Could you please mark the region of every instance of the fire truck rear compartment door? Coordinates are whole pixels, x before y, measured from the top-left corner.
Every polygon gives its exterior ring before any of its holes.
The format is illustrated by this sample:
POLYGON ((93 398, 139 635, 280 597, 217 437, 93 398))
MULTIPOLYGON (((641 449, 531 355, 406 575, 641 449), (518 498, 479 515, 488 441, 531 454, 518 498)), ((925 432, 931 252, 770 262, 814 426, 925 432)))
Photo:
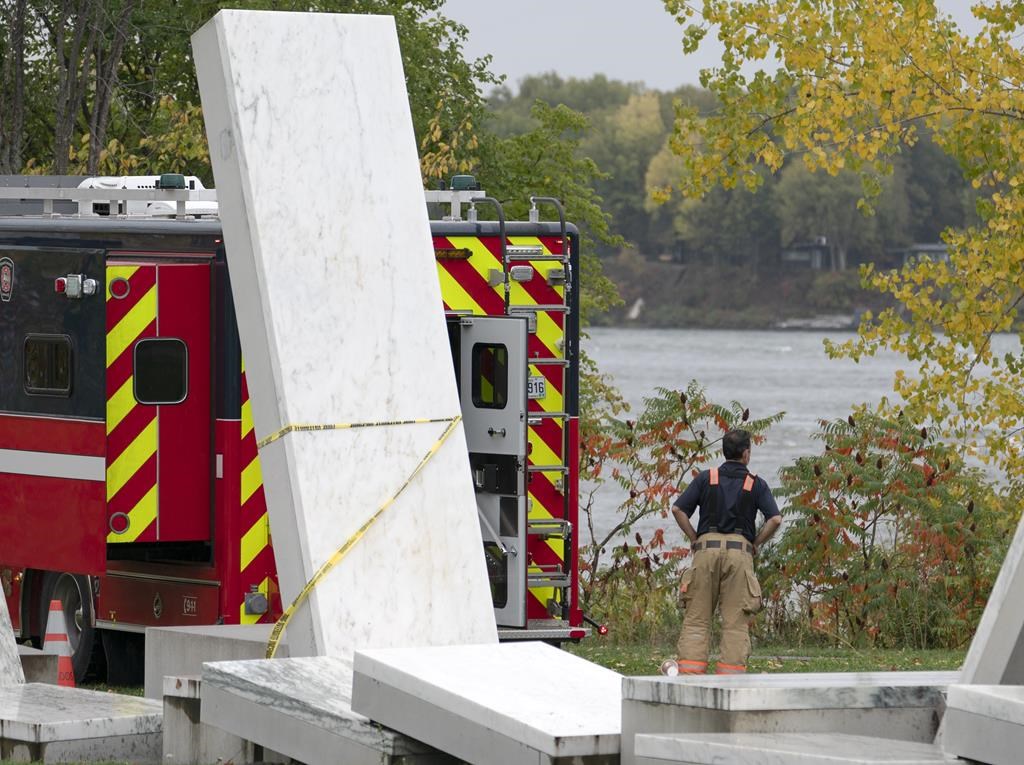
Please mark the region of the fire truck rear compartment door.
POLYGON ((210 266, 206 263, 149 263, 109 260, 107 271, 107 543, 205 541, 210 537, 211 426, 210 379, 210 266))
POLYGON ((453 320, 459 326, 457 364, 461 404, 496 619, 499 626, 521 627, 526 625, 527 569, 527 506, 525 471, 527 455, 527 320, 516 317, 463 317, 453 320))

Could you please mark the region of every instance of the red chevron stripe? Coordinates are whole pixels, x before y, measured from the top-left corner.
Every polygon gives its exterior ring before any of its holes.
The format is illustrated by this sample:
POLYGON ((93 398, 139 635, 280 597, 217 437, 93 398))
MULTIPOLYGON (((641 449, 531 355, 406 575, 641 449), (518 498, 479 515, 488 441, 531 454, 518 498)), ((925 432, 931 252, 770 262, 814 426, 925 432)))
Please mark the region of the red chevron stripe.
POLYGON ((558 255, 562 254, 562 242, 561 237, 555 236, 542 236, 538 238, 546 249, 554 255, 558 255))
POLYGON ((527 489, 530 495, 555 518, 563 518, 565 514, 563 495, 557 490, 546 475, 542 473, 531 473, 527 489))
MULTIPOLYGON (((156 278, 155 266, 140 266, 129 280, 130 290, 128 296, 123 299, 107 298, 106 303, 107 330, 113 329, 117 324, 148 292, 154 286, 156 278)), ((108 265, 121 265, 113 262, 108 265)))
MULTIPOLYGON (((549 364, 540 364, 536 366, 541 375, 546 379, 559 394, 563 393, 564 384, 562 370, 558 366, 549 364)), ((538 350, 535 354, 533 343, 533 337, 531 334, 528 344, 528 353, 531 359, 541 357, 538 350)))
MULTIPOLYGON (((467 293, 488 315, 503 315, 505 310, 503 297, 492 287, 486 281, 467 260, 442 260, 442 264, 454 280, 458 282, 467 293)), ((496 267, 500 267, 499 263, 496 267)))
POLYGON ((116 460, 131 444, 134 440, 156 417, 156 408, 148 405, 137 405, 132 410, 115 428, 107 437, 107 466, 113 464, 116 460))
POLYGON ((530 564, 550 568, 564 563, 564 561, 544 540, 538 539, 532 539, 528 547, 529 553, 530 564))
POLYGON ((107 503, 108 515, 118 512, 129 513, 157 482, 156 455, 154 454, 142 466, 107 503))
POLYGON ((529 427, 538 436, 539 436, 546 446, 560 458, 563 456, 563 433, 562 428, 559 422, 553 419, 544 419, 538 424, 529 427))
POLYGON ((267 512, 265 493, 262 484, 240 508, 239 512, 241 532, 244 535, 252 526, 256 522, 267 512))

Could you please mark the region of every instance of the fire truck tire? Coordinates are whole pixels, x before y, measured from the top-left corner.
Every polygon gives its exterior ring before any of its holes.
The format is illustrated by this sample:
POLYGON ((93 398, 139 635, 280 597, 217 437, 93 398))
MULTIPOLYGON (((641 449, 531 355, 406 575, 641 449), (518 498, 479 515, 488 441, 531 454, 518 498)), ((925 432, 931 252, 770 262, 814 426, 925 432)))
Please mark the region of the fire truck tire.
POLYGON ((60 600, 63 607, 65 626, 72 653, 72 662, 76 683, 84 681, 94 667, 94 658, 98 653, 99 642, 93 619, 93 600, 88 577, 67 573, 47 572, 42 579, 39 608, 41 630, 45 634, 51 599, 60 600))

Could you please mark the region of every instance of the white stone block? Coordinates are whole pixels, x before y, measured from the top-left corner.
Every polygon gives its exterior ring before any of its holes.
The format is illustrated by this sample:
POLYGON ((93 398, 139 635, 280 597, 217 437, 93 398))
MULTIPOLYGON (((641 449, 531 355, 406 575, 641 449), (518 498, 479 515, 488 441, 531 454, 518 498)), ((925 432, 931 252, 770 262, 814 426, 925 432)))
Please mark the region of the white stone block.
MULTIPOLYGON (((291 425, 353 423, 456 417, 459 407, 394 20, 379 16, 221 11, 192 37, 257 436, 261 440, 291 425)), ((496 635, 464 435, 461 426, 334 572, 323 581, 289 626, 291 656, 319 654, 350 657, 355 647, 495 642, 496 635)), ((445 429, 444 422, 313 432, 293 432, 261 449, 261 462, 283 600, 291 601, 314 573, 401 486, 445 429)))
POLYGON ((986 605, 962 668, 961 682, 967 684, 1024 684, 1024 583, 1024 517, 1018 526, 986 605))
POLYGON ((634 765, 639 762, 633 750, 638 734, 685 733, 841 733, 882 737, 930 744, 936 733, 944 705, 945 688, 958 681, 958 672, 894 672, 890 673, 805 673, 725 676, 629 677, 623 679, 622 725, 622 765, 634 765))
POLYGON ((648 734, 636 736, 637 765, 721 765, 725 763, 732 765, 932 765, 957 763, 956 759, 945 755, 932 744, 840 734, 831 735, 788 733, 766 734, 738 734, 707 733, 703 734, 648 734))
POLYGON ((994 765, 1019 765, 1024 759, 1024 686, 1002 686, 954 685, 949 688, 946 713, 943 719, 942 747, 947 753, 994 765))
POLYGON ((17 645, 2 588, 0 588, 0 686, 23 684, 25 680, 17 645))
POLYGON ((505 765, 559 761, 578 763, 616 761, 619 752, 621 675, 543 643, 526 642, 489 646, 439 647, 356 651, 352 709, 374 720, 470 763, 505 765))
POLYGON ((432 765, 450 762, 450 758, 419 742, 376 724, 351 709, 352 661, 334 657, 306 657, 293 659, 217 662, 203 665, 201 722, 306 763, 339 762, 348 765, 378 765, 392 763, 407 765, 432 765))

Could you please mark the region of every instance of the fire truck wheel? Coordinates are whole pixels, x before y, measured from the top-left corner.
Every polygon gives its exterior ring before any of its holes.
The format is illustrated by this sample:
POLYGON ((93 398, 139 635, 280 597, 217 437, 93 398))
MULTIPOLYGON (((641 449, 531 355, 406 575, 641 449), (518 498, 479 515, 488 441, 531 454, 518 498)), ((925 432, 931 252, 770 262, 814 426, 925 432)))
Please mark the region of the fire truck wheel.
POLYGON ((88 578, 84 576, 65 573, 48 572, 43 579, 40 595, 40 624, 45 635, 50 600, 59 600, 62 604, 65 626, 72 653, 72 661, 76 682, 82 682, 88 675, 98 643, 96 630, 93 626, 93 601, 88 578))

